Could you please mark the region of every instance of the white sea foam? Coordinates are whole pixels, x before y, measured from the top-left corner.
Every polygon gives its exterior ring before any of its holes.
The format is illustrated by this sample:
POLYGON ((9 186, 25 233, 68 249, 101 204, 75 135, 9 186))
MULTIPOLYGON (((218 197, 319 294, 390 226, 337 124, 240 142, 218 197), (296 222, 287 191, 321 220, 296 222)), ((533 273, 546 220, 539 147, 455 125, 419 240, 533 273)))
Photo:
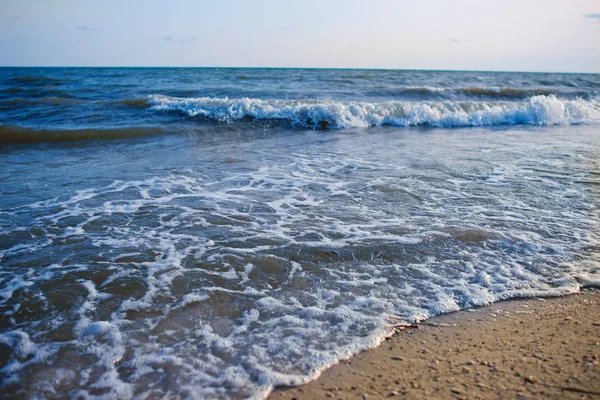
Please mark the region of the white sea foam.
POLYGON ((562 100, 553 95, 543 96, 535 96, 524 102, 477 102, 473 101, 419 102, 385 102, 381 103, 291 100, 267 100, 248 98, 235 99, 202 97, 198 98, 181 98, 158 95, 150 95, 148 102, 154 111, 177 111, 192 117, 201 116, 207 119, 224 122, 231 122, 249 118, 259 120, 283 120, 300 127, 337 129, 388 125, 399 126, 463 127, 476 126, 507 125, 555 125, 600 124, 600 102, 593 100, 562 100))
MULTIPOLYGON (((60 398, 65 387, 77 388, 69 393, 86 398, 102 392, 106 398, 140 398, 156 396, 179 398, 262 398, 276 385, 302 383, 317 376, 326 366, 379 343, 389 333, 387 315, 397 315, 411 321, 513 297, 546 296, 574 293, 583 285, 594 285, 600 272, 597 262, 574 261, 599 243, 599 221, 593 192, 580 189, 578 179, 595 182, 588 172, 594 155, 579 148, 577 159, 563 160, 564 148, 555 144, 509 151, 501 140, 496 153, 482 153, 483 161, 455 168, 475 152, 468 143, 461 154, 458 143, 443 147, 443 153, 422 154, 426 146, 390 156, 382 146, 370 147, 368 156, 349 153, 342 143, 332 152, 293 151, 247 167, 210 173, 189 171, 119 181, 47 200, 0 210, 5 221, 32 221, 28 228, 44 229, 43 236, 24 235, 21 244, 0 250, 3 285, 0 302, 6 315, 12 317, 0 341, 15 350, 10 362, 0 372, 14 381, 45 375, 44 389, 60 398), (564 173, 569 179, 548 179, 549 173, 564 173), (43 311, 27 316, 19 312, 30 308, 43 311), (22 268, 20 260, 35 264, 37 268, 22 268), (60 253, 61 257, 48 256, 48 249, 60 253), (445 158, 447 147, 456 152, 445 158), (37 252, 24 255, 27 246, 37 252), (529 155, 538 150, 544 157, 529 155)), ((24 232, 20 223, 5 226, 16 235, 24 232)))

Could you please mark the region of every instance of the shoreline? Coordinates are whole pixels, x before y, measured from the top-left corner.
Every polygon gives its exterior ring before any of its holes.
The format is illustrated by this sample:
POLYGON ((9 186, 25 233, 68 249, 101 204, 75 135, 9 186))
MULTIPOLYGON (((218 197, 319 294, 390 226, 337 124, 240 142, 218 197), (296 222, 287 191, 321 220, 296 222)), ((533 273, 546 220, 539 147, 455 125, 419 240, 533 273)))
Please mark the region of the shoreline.
POLYGON ((600 289, 583 289, 580 293, 562 297, 505 300, 488 306, 437 316, 421 323, 416 329, 407 329, 383 341, 379 347, 362 352, 327 369, 315 380, 301 386, 276 388, 267 399, 312 399, 423 398, 574 398, 600 399, 600 289))

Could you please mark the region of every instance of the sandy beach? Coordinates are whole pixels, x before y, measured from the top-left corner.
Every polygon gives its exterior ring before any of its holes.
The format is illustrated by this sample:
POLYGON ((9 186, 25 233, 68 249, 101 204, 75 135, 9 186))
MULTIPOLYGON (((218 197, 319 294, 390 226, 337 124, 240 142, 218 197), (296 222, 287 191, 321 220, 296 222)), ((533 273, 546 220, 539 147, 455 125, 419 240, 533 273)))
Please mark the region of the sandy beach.
POLYGON ((594 288, 568 297, 506 301, 482 308, 440 316, 398 333, 385 341, 378 348, 364 352, 325 371, 320 378, 303 386, 275 390, 268 399, 311 399, 332 398, 341 399, 398 397, 415 399, 436 398, 490 399, 509 398, 578 398, 600 399, 600 292, 594 288))

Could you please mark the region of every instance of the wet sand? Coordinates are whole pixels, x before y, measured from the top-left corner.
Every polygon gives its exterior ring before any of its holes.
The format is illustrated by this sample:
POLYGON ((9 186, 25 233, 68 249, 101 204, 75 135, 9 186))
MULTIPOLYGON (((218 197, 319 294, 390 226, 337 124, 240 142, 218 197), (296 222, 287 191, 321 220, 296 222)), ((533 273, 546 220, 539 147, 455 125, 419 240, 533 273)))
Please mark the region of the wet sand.
POLYGON ((417 328, 406 329, 385 341, 378 348, 364 352, 325 371, 319 379, 302 386, 275 390, 268 399, 372 399, 393 397, 415 399, 436 398, 491 399, 545 398, 560 399, 600 399, 600 290, 590 289, 578 294, 560 298, 520 300, 501 302, 488 307, 440 316, 424 322, 417 328))

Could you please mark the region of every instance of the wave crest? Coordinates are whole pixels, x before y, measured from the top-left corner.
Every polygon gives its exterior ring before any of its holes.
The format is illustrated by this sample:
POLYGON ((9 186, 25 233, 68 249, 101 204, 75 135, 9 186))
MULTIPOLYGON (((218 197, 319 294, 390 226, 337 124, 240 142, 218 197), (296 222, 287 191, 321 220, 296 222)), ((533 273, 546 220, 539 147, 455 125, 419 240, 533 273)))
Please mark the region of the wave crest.
POLYGON ((397 126, 465 127, 474 126, 511 125, 551 125, 596 124, 600 123, 600 102, 593 100, 562 100, 553 95, 532 97, 526 102, 475 102, 471 101, 455 102, 388 102, 380 103, 328 101, 324 100, 267 100, 248 98, 235 99, 202 97, 198 98, 180 98, 161 95, 151 95, 148 100, 151 110, 160 111, 175 111, 191 117, 199 116, 211 121, 230 122, 242 120, 284 120, 295 126, 317 129, 336 129, 390 125, 397 126))

